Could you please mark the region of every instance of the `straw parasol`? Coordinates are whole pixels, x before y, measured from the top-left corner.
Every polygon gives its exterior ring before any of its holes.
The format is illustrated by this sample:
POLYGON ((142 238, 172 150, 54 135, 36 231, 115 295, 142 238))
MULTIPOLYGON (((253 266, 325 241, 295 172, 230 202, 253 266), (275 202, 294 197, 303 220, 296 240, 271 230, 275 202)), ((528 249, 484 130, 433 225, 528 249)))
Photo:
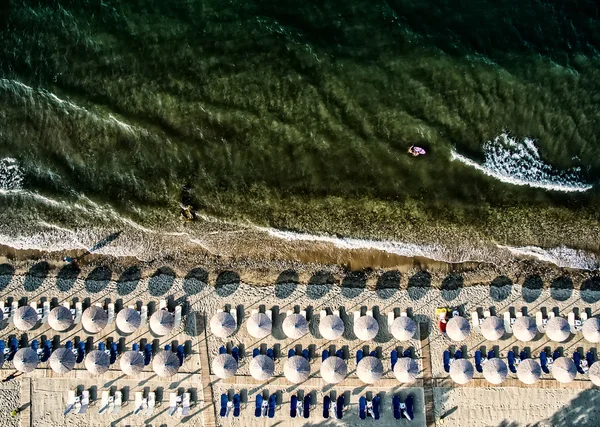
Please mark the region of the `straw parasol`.
POLYGON ((481 330, 482 334, 486 340, 492 341, 496 341, 500 339, 504 335, 505 331, 504 324, 503 320, 496 316, 490 316, 483 321, 481 325, 481 330))
POLYGON ((407 357, 403 357, 398 359, 393 369, 394 374, 400 383, 410 383, 414 382, 418 374, 418 365, 416 361, 407 357))
POLYGON ((354 332, 358 339, 365 341, 369 341, 375 338, 378 333, 379 329, 379 325, 377 321, 374 317, 369 315, 359 317, 354 324, 354 332))
POLYGON ((302 356, 293 356, 288 358, 284 366, 284 374, 289 381, 295 384, 303 382, 307 380, 310 374, 310 365, 307 359, 302 356))
POLYGON ((159 353, 153 358, 152 362, 152 366, 155 373, 160 377, 170 377, 176 374, 180 366, 180 361, 176 354, 168 350, 164 350, 159 353))
POLYGON ((334 384, 344 380, 347 374, 347 366, 345 362, 342 358, 335 356, 329 356, 326 360, 322 362, 320 372, 322 377, 327 383, 334 384))
POLYGON ((377 381, 382 377, 383 373, 383 365, 381 361, 377 358, 372 356, 365 356, 358 364, 356 369, 358 377, 363 383, 367 384, 371 384, 377 381))
POLYGON ((174 314, 166 310, 162 309, 157 311, 151 316, 150 323, 150 327, 153 332, 159 336, 163 336, 169 334, 173 330, 174 326, 174 314))
POLYGON ((247 322, 247 329, 250 335, 255 338, 261 339, 266 337, 271 334, 272 326, 272 321, 266 314, 262 313, 253 313, 250 317, 247 322))
POLYGON ((63 374, 67 373, 73 369, 75 365, 76 359, 75 355, 71 350, 64 348, 59 348, 53 352, 49 360, 50 366, 56 373, 63 374))
POLYGON ((231 377, 236 373, 238 367, 238 363, 232 355, 228 354, 220 354, 214 358, 212 365, 214 373, 217 377, 223 379, 231 377))
POLYGON ((210 328, 213 334, 214 335, 220 338, 224 338, 228 337, 234 333, 237 327, 236 321, 230 313, 226 312, 219 312, 212 316, 210 323, 210 328))
POLYGON ((593 317, 586 320, 583 324, 582 330, 584 338, 591 343, 600 343, 600 319, 593 317))
POLYGON ((122 332, 127 334, 132 333, 138 329, 141 325, 141 316, 135 309, 127 307, 119 311, 116 318, 116 322, 118 329, 122 332))
POLYGON ((339 316, 335 315, 328 315, 321 319, 320 318, 319 330, 322 337, 328 340, 335 340, 340 338, 343 334, 345 330, 344 322, 339 316))
POLYGON ((552 373, 554 377, 558 382, 563 383, 568 383, 572 382, 575 378, 577 373, 577 369, 574 363, 570 358, 565 357, 561 357, 553 361, 552 368, 552 373))
POLYGON ((291 314, 284 319, 282 327, 284 332, 288 338, 296 339, 300 338, 308 333, 308 323, 306 319, 303 315, 299 314, 291 314))
POLYGON ((539 364, 536 360, 532 359, 525 359, 520 362, 517 368, 517 376, 523 383, 528 384, 532 384, 536 383, 539 379, 542 373, 541 368, 539 364))
POLYGON ((98 350, 94 350, 88 353, 85 359, 85 366, 88 371, 92 374, 96 375, 100 375, 108 371, 110 363, 110 357, 104 351, 98 350))
POLYGON ((563 342, 567 340, 571 334, 570 327, 566 319, 559 317, 554 317, 547 321, 546 328, 546 334, 548 338, 552 341, 557 342, 563 342))
POLYGON ((535 321, 532 317, 528 316, 523 316, 517 318, 512 326, 512 330, 515 338, 522 342, 527 342, 532 340, 536 337, 537 333, 537 329, 535 321))
POLYGON ((589 369, 588 374, 590 379, 594 385, 599 386, 600 386, 600 362, 598 361, 593 363, 589 369))
POLYGON ((38 318, 36 310, 30 306, 20 306, 16 311, 13 320, 14 325, 18 330, 23 331, 27 331, 33 328, 38 323, 38 318))
POLYGON ((65 331, 71 327, 74 324, 72 312, 67 308, 63 306, 57 306, 51 310, 48 319, 48 323, 51 328, 56 331, 60 332, 65 331))
POLYGON ((399 341, 407 341, 411 339, 416 332, 417 328, 416 322, 411 318, 407 316, 400 316, 393 321, 391 328, 391 332, 395 339, 399 341))
POLYGON ((121 356, 120 363, 121 370, 128 376, 135 376, 139 374, 144 368, 144 356, 138 351, 127 351, 121 356))
POLYGON ((498 385, 502 383, 506 378, 508 374, 507 364, 500 358, 494 358, 486 361, 483 365, 483 375, 487 381, 494 385, 498 385))
POLYGON ((446 328, 446 332, 449 338, 453 341, 461 341, 465 340, 470 333, 470 325, 467 319, 461 316, 453 317, 447 322, 446 328))
POLYGON ((274 373, 274 361, 269 357, 265 355, 259 355, 254 357, 250 363, 250 374, 254 379, 264 381, 270 378, 274 373))
POLYGON ((28 373, 34 371, 37 366, 38 362, 38 356, 35 350, 30 347, 18 349, 13 359, 14 368, 19 371, 24 373, 28 373))
POLYGON ((107 326, 108 320, 108 315, 106 311, 101 307, 95 305, 87 308, 84 312, 82 318, 82 323, 85 330, 93 334, 99 332, 107 326))
POLYGON ((459 384, 466 384, 472 379, 474 372, 473 366, 471 362, 465 359, 459 359, 452 362, 450 369, 450 375, 453 381, 459 384))

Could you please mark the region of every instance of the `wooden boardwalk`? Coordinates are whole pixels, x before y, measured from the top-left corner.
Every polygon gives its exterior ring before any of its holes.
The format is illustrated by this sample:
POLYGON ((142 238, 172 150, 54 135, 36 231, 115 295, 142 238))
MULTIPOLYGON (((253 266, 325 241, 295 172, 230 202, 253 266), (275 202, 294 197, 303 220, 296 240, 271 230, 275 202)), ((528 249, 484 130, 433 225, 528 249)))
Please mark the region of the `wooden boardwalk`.
POLYGON ((422 383, 423 381, 424 400, 426 423, 427 427, 435 427, 435 412, 433 390, 434 384, 432 376, 431 355, 431 350, 429 342, 428 323, 420 323, 419 327, 420 335, 420 348, 422 360, 423 372, 422 383))
POLYGON ((203 427, 216 427, 217 425, 216 408, 215 401, 213 397, 213 393, 210 372, 210 365, 208 355, 209 354, 208 343, 206 331, 206 316, 202 314, 197 316, 197 324, 199 341, 204 344, 201 349, 198 345, 201 368, 201 382, 203 391, 204 409, 202 412, 203 416, 203 427))

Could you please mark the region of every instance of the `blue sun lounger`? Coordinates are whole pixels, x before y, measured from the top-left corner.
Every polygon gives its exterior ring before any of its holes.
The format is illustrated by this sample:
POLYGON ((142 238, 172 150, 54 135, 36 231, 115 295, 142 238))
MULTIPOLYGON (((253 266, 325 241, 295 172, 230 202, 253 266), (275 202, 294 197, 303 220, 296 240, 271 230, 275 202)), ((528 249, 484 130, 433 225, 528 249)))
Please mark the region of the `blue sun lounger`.
POLYGON ((373 412, 374 418, 375 420, 379 420, 380 416, 380 410, 379 412, 380 406, 380 398, 377 394, 376 396, 374 396, 372 401, 373 405, 373 412))
POLYGON ((344 395, 342 394, 340 394, 337 399, 336 411, 336 415, 338 419, 342 419, 343 415, 344 405, 345 401, 344 400, 344 395))
POLYGON ((553 356, 553 360, 556 360, 561 357, 561 354, 559 350, 555 350, 553 353, 552 358, 553 356))
POLYGON ((308 361, 310 360, 310 356, 309 351, 308 349, 304 349, 303 351, 302 349, 302 357, 303 357, 308 361))
POLYGON ((514 351, 510 350, 507 355, 507 359, 509 370, 513 373, 517 373, 517 370, 515 364, 515 358, 514 351))
POLYGON ((183 365, 185 357, 185 349, 184 345, 178 345, 176 354, 179 359, 180 365, 181 366, 183 365))
POLYGON ((0 367, 3 365, 5 356, 6 344, 4 340, 0 340, 0 367))
POLYGON ((310 414, 311 402, 311 397, 310 393, 309 393, 305 395, 303 402, 303 414, 304 418, 309 418, 310 414))
POLYGON ((444 371, 447 373, 451 372, 450 371, 450 352, 447 350, 446 349, 443 353, 443 359, 444 371))
POLYGON ((392 401, 393 415, 395 419, 400 419, 401 417, 400 404, 400 400, 399 396, 395 395, 394 394, 392 401))
POLYGON ((106 351, 106 346, 104 342, 100 342, 99 344, 98 342, 98 350, 104 352, 106 351))
POLYGON ((495 354, 494 350, 490 350, 489 352, 488 350, 487 356, 488 360, 490 360, 496 357, 495 354))
POLYGON ((220 411, 219 413, 221 417, 226 417, 227 413, 227 408, 228 398, 227 394, 222 394, 220 400, 220 411))
POLYGON ((256 395, 255 412, 255 417, 261 417, 262 413, 262 409, 263 397, 260 393, 256 395))
POLYGON ((295 418, 297 415, 297 407, 298 399, 296 395, 292 395, 290 401, 290 416, 291 418, 295 418))
POLYGON ((398 354, 397 350, 392 350, 390 356, 391 369, 393 370, 395 365, 397 362, 398 358, 398 354))
POLYGON ((572 358, 576 367, 577 371, 581 374, 584 374, 583 370, 581 366, 581 353, 580 355, 579 351, 575 351, 572 356, 572 358))
POLYGON ((456 350, 454 355, 454 359, 457 360, 462 359, 463 357, 462 351, 460 350, 456 350))
POLYGON ((274 418, 275 413, 276 401, 276 396, 275 394, 271 394, 269 397, 268 408, 268 417, 270 418, 274 418))
POLYGON ((588 367, 591 367, 595 360, 594 355, 591 351, 588 351, 586 354, 586 360, 588 364, 588 367))
POLYGON ((329 418, 329 414, 331 402, 331 399, 329 395, 325 395, 323 399, 323 418, 327 419, 329 418))
POLYGON ((171 345, 165 345, 164 348, 165 351, 172 351, 172 349, 171 345))
POLYGON ((480 350, 478 350, 474 352, 474 357, 475 365, 477 372, 481 373, 483 372, 483 368, 481 364, 482 359, 482 355, 480 350))
POLYGON ((132 346, 132 351, 140 352, 139 351, 139 345, 138 343, 134 343, 132 346))
POLYGON ((322 355, 322 361, 325 361, 329 356, 329 351, 327 350, 323 350, 322 355))
POLYGON ((31 343, 31 349, 35 351, 38 357, 38 361, 39 359, 40 361, 43 356, 43 352, 40 348, 39 350, 39 344, 38 340, 34 339, 31 343))
POLYGON ((367 419, 366 418, 366 398, 365 396, 361 396, 359 399, 359 418, 363 420, 367 419))
POLYGON ((336 351, 336 356, 342 359, 344 359, 344 353, 342 349, 340 349, 336 351))
POLYGON ((405 416, 409 421, 413 420, 414 416, 414 406, 413 395, 408 395, 405 401, 406 408, 406 412, 405 416))
POLYGON ((119 353, 118 348, 118 343, 113 341, 110 347, 110 364, 114 364, 116 361, 117 357, 119 353))
POLYGON ((545 351, 541 351, 543 352, 540 352, 540 364, 541 368, 544 373, 549 374, 550 372, 547 363, 547 356, 545 351))
POLYGON ((412 358, 412 354, 410 349, 405 349, 403 353, 403 357, 408 358, 412 358))
POLYGON ((144 348, 144 365, 147 366, 149 365, 152 359, 153 353, 153 351, 152 344, 146 344, 144 348))
POLYGON ((527 353, 525 350, 523 350, 521 351, 519 356, 521 361, 526 360, 528 358, 527 353))
POLYGON ((240 406, 241 400, 240 395, 236 393, 233 397, 233 408, 234 406, 233 412, 233 416, 235 417, 239 417, 240 413, 240 406))
POLYGON ((71 351, 73 351, 73 345, 72 341, 69 340, 65 342, 65 348, 71 351))
POLYGON ((378 356, 377 352, 378 351, 374 350, 370 352, 369 355, 369 356, 377 358, 378 356))
POLYGON ((358 363, 362 360, 363 356, 363 350, 357 350, 356 355, 356 363, 358 363))
POLYGON ((43 344, 43 348, 41 362, 46 362, 51 356, 53 347, 52 342, 51 340, 47 339, 46 339, 43 344))
POLYGON ((17 338, 13 337, 9 339, 9 351, 6 360, 8 361, 12 361, 15 355, 19 348, 19 344, 17 338))
POLYGON ((294 349, 290 349, 288 352, 288 358, 294 357, 296 354, 294 349))
POLYGON ((260 349, 256 348, 254 349, 253 350, 253 357, 255 357, 259 355, 260 355, 260 349))
POLYGON ((237 347, 233 347, 231 351, 231 352, 232 357, 237 361, 235 362, 239 362, 239 348, 237 347))
POLYGON ((219 349, 219 354, 226 354, 227 352, 227 351, 225 346, 221 346, 219 349))
POLYGON ((77 350, 77 354, 76 363, 81 363, 84 361, 86 353, 86 348, 85 341, 81 341, 78 343, 77 350))
POLYGON ((274 352, 272 348, 268 348, 266 352, 266 355, 273 360, 275 360, 274 352))

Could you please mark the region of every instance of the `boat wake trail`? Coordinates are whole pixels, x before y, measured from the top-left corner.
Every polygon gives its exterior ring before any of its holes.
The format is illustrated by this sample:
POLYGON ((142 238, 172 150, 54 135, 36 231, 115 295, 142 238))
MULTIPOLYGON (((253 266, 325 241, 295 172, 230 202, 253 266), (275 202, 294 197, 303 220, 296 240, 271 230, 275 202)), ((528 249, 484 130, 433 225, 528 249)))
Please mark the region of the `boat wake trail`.
POLYGON ((480 164, 452 150, 451 155, 451 160, 457 160, 503 182, 511 184, 564 192, 583 192, 591 189, 593 186, 583 181, 580 175, 580 168, 573 168, 563 171, 556 170, 550 165, 542 161, 534 140, 530 138, 518 140, 507 133, 503 133, 491 141, 486 142, 483 147, 485 159, 484 163, 480 164))

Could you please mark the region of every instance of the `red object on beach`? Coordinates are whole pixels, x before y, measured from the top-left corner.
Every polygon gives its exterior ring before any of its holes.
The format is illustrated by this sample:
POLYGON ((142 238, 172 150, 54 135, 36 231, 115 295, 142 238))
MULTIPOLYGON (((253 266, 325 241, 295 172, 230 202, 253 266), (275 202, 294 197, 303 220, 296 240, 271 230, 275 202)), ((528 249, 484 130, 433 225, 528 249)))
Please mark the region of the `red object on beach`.
POLYGON ((443 321, 439 321, 439 328, 442 333, 446 333, 446 328, 447 322, 443 321))

